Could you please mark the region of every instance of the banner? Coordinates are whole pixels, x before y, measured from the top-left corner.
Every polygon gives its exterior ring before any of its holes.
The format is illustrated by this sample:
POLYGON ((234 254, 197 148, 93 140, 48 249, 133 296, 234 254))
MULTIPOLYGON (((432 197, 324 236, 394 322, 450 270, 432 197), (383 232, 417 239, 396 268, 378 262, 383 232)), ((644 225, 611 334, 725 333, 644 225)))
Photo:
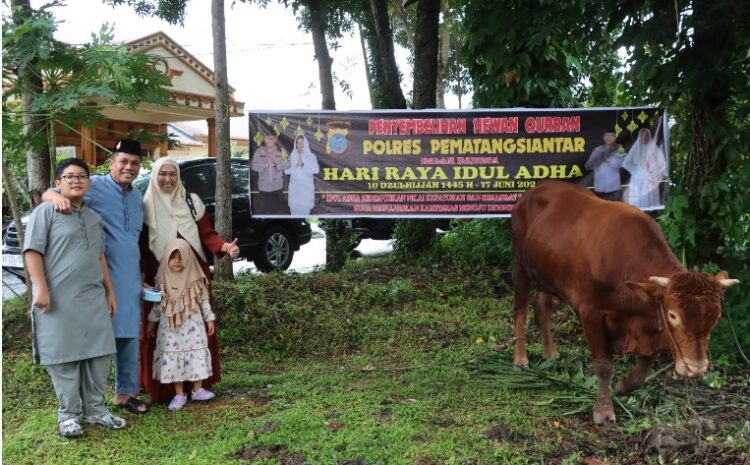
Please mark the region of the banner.
POLYGON ((411 218, 508 216, 520 194, 545 180, 560 179, 586 186, 602 198, 630 203, 644 210, 663 209, 668 185, 668 134, 665 108, 451 110, 341 112, 331 111, 301 112, 250 112, 251 160, 250 192, 252 215, 260 217, 388 217, 411 218))

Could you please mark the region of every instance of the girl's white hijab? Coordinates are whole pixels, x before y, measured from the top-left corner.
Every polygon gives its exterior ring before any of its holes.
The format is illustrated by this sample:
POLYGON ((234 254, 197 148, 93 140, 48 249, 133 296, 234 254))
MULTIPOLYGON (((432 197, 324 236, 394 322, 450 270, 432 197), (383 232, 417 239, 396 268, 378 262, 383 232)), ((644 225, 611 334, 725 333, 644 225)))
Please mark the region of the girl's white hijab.
POLYGON ((310 162, 310 159, 315 157, 310 148, 309 142, 305 136, 297 136, 294 140, 294 146, 292 150, 290 155, 291 167, 285 170, 285 174, 293 174, 300 169, 297 166, 298 159, 300 159, 305 163, 310 162), (297 147, 297 140, 302 137, 303 143, 303 150, 300 154, 297 147))
POLYGON ((196 216, 194 220, 186 200, 186 190, 181 180, 179 165, 174 159, 166 158, 160 158, 153 164, 148 188, 144 197, 144 222, 149 229, 149 248, 157 259, 161 261, 167 243, 180 235, 186 240, 205 262, 206 258, 201 242, 196 220, 201 218, 205 213, 205 207, 201 201, 194 202, 196 216), (177 174, 176 186, 171 193, 165 193, 158 185, 158 175, 160 170, 166 163, 175 167, 177 174))

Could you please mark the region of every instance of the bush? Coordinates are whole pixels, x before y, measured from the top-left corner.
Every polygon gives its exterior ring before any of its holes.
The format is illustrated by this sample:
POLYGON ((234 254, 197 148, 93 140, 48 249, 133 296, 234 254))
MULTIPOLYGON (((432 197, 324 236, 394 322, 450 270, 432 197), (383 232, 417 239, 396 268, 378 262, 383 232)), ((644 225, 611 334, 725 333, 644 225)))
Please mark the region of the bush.
POLYGON ((286 274, 251 275, 230 281, 218 281, 213 284, 218 313, 217 327, 223 350, 247 354, 261 353, 287 356, 350 354, 365 350, 370 353, 392 352, 395 348, 428 350, 458 340, 473 342, 471 335, 499 335, 500 329, 510 331, 507 302, 498 299, 490 278, 482 273, 460 273, 449 267, 423 267, 394 260, 385 264, 380 260, 373 264, 360 263, 349 265, 340 273, 316 272, 302 275, 286 274))
POLYGON ((424 252, 431 250, 437 242, 436 229, 436 225, 434 221, 428 220, 407 220, 397 220, 393 235, 393 246, 395 254, 402 258, 411 258, 424 252))
POLYGON ((454 228, 441 238, 441 246, 443 255, 447 257, 458 267, 462 269, 475 269, 479 267, 496 268, 504 270, 510 269, 512 258, 511 224, 509 218, 477 219, 465 222, 458 222, 454 228))

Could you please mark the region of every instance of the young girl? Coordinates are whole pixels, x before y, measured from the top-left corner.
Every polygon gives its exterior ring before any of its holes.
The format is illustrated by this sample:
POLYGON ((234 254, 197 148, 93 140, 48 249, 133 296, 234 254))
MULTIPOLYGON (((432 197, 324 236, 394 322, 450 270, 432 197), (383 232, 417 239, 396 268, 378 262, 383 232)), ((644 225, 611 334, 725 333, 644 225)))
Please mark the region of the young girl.
POLYGON ((179 238, 168 241, 156 277, 156 285, 161 289, 162 297, 161 302, 154 304, 148 318, 148 335, 152 337, 156 336, 156 346, 153 359, 153 378, 164 384, 173 383, 176 394, 168 406, 169 410, 177 410, 182 408, 188 401, 184 388, 184 382, 192 382, 193 386, 191 397, 192 401, 208 401, 216 395, 202 387, 202 382, 212 375, 211 355, 208 347, 207 336, 213 335, 215 328, 214 323, 215 317, 210 307, 209 300, 208 281, 201 269, 188 242, 179 238))

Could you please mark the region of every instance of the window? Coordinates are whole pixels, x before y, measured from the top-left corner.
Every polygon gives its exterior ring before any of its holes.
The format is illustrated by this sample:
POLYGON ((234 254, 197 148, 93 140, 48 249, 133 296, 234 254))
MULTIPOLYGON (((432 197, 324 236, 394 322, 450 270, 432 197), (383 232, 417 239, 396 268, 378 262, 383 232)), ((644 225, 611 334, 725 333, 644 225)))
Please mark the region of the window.
POLYGON ((247 195, 249 190, 249 164, 232 163, 231 168, 231 183, 232 195, 247 195))
POLYGON ((181 179, 187 191, 197 194, 206 204, 207 199, 213 199, 215 195, 212 173, 212 167, 209 165, 200 165, 202 166, 189 167, 181 170, 181 179))

